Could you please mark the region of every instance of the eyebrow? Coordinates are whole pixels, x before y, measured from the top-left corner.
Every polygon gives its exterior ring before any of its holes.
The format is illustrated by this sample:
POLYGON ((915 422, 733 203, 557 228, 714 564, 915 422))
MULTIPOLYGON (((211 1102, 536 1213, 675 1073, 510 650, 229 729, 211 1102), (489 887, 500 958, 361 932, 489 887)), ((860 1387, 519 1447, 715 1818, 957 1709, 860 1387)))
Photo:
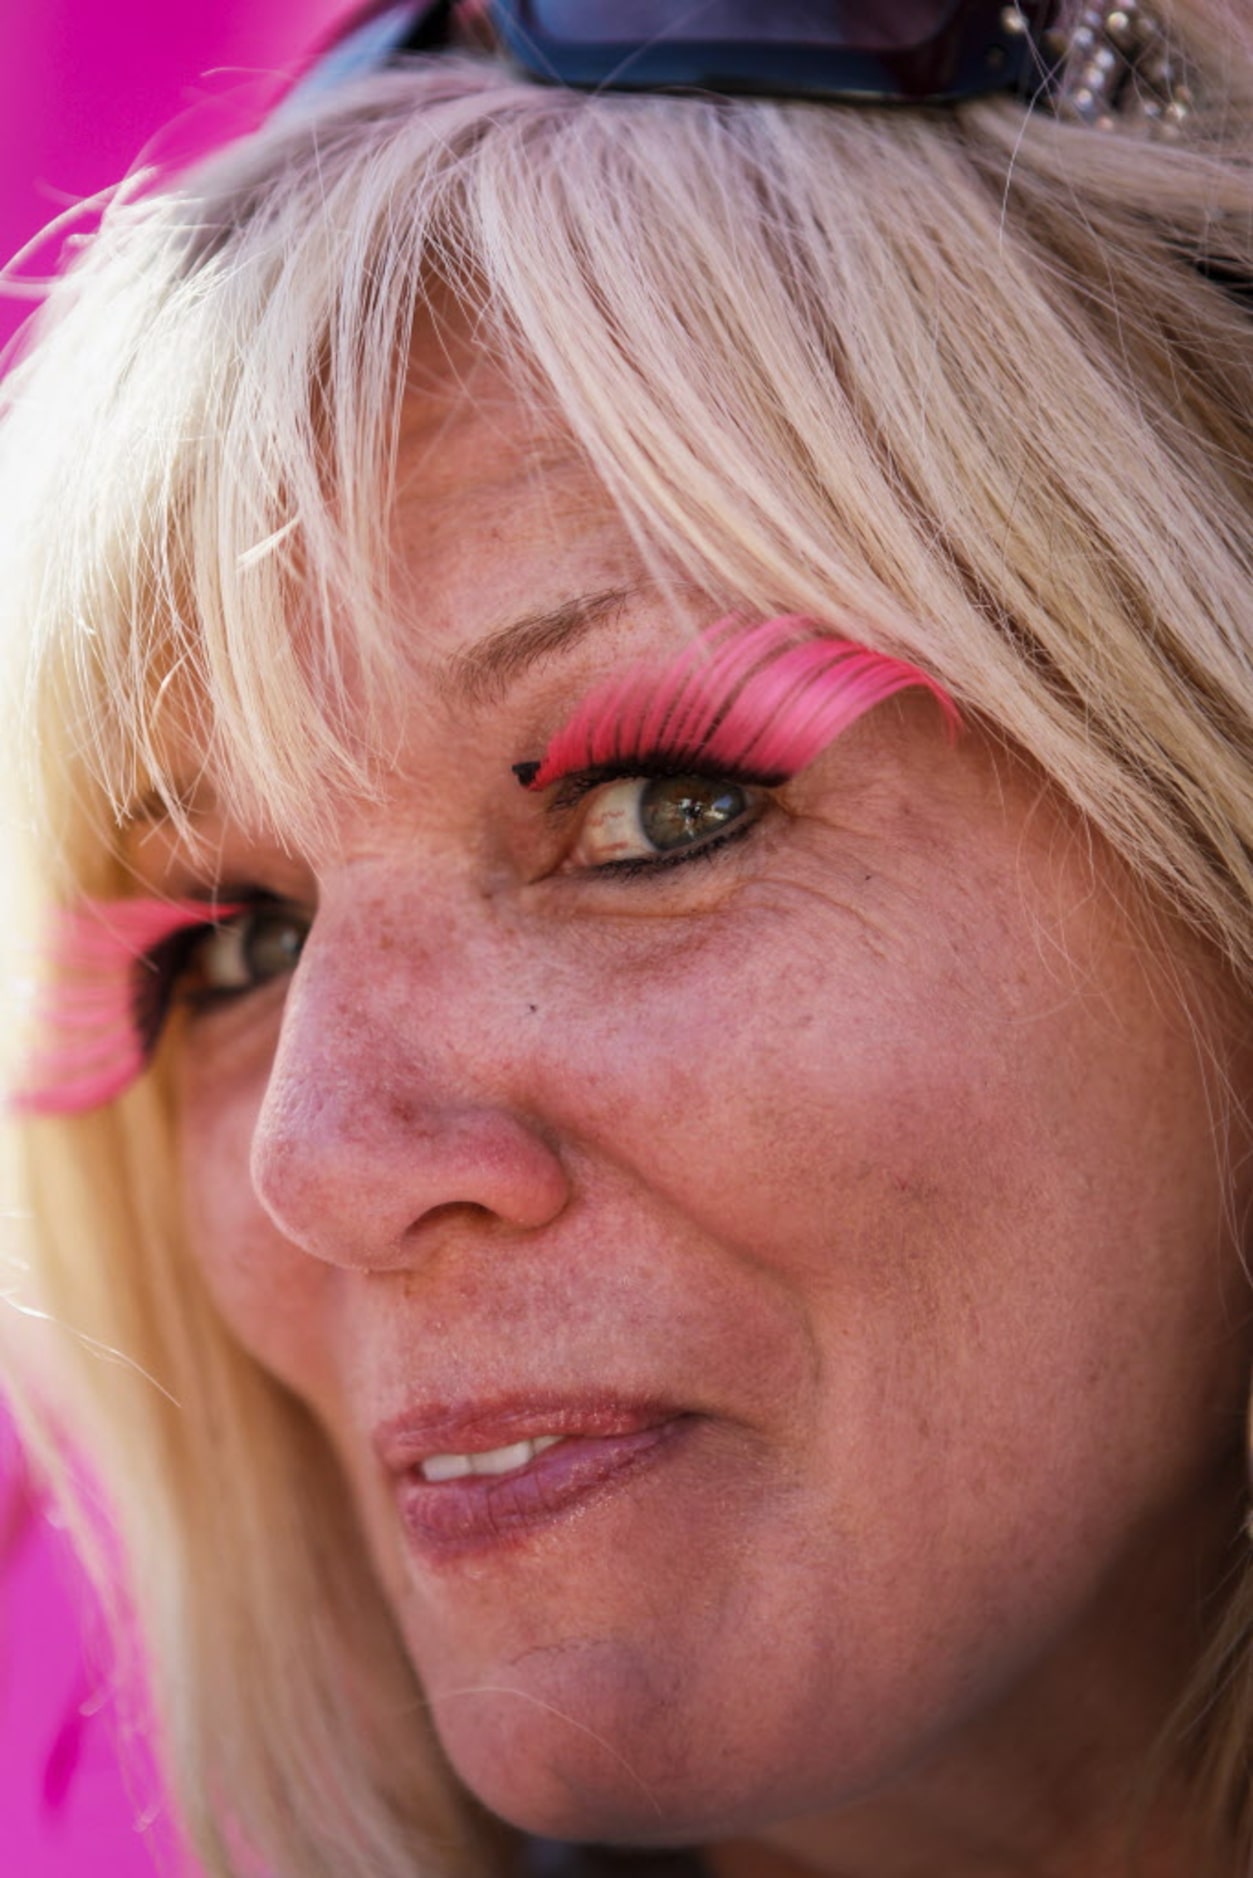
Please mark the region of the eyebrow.
MULTIPOLYGON (((579 595, 552 608, 528 614, 491 633, 479 643, 446 659, 439 685, 446 694, 472 709, 498 702, 510 687, 547 658, 566 652, 596 630, 617 620, 628 601, 651 589, 654 583, 638 582, 579 595)), ((159 791, 148 791, 127 809, 123 823, 124 830, 157 826, 171 819, 169 807, 159 791)), ((181 805, 185 810, 203 812, 212 805, 202 798, 203 782, 181 793, 181 805)))
POLYGON ((472 647, 449 658, 445 669, 443 688, 465 704, 476 707, 498 702, 508 689, 545 659, 568 651, 590 633, 617 620, 626 604, 652 585, 637 583, 580 595, 553 608, 527 615, 490 635, 472 647))

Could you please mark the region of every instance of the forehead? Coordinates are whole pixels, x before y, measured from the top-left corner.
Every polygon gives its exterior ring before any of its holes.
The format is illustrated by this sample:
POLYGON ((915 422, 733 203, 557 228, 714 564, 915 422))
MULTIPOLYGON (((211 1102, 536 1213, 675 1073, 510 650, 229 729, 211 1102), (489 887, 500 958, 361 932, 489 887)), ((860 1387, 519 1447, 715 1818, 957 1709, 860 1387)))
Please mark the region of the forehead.
POLYGON ((397 584, 396 633, 408 642, 410 686, 401 710, 411 733, 414 711, 429 703, 440 716, 472 720, 506 698, 536 670, 559 660, 584 679, 689 636, 711 602, 655 553, 641 552, 607 491, 561 420, 534 395, 522 390, 495 358, 461 337, 451 343, 442 335, 416 347, 400 421, 391 532, 397 584))
POLYGON ((417 349, 401 415, 391 532, 405 609, 411 609, 420 663, 438 672, 489 635, 605 591, 639 585, 645 571, 619 514, 568 431, 536 398, 524 396, 498 363, 464 343, 456 351, 429 341, 417 349))
MULTIPOLYGON (((387 508, 389 599, 380 640, 345 607, 336 630, 346 685, 344 723, 376 774, 392 777, 424 762, 425 747, 483 734, 494 707, 505 707, 511 723, 537 675, 556 665, 576 688, 617 665, 691 634, 702 606, 693 587, 665 573, 660 555, 645 563, 607 492, 558 416, 520 388, 493 355, 443 331, 416 344, 399 413, 395 466, 387 508)), ((235 765, 228 745, 226 775, 213 756, 213 700, 190 703, 170 747, 170 769, 188 784, 179 799, 305 847, 322 846, 294 803, 279 810, 258 768, 235 765)), ((333 824, 358 804, 353 786, 338 791, 310 768, 308 779, 333 846, 333 824)), ((135 820, 142 829, 169 809, 164 790, 140 800, 135 820)), ((300 658, 316 684, 317 644, 312 633, 300 658)), ((290 630, 299 648, 305 635, 298 602, 290 630)))

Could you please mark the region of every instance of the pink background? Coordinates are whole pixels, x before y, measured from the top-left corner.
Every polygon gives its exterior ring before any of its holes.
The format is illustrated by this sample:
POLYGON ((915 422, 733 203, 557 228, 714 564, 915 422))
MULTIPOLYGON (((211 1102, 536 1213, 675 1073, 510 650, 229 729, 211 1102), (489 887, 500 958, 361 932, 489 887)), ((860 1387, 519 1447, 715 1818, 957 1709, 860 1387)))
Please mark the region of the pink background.
MULTIPOLYGON (((127 172, 145 145, 173 119, 197 108, 203 140, 222 140, 233 88, 253 100, 266 80, 291 69, 302 51, 354 8, 354 0, 4 0, 0 8, 0 257, 9 258, 67 204, 102 189, 127 172)), ((11 333, 23 309, 0 299, 0 342, 11 333)))
MULTIPOLYGON (((171 119, 181 119, 180 148, 220 141, 299 54, 350 8, 350 0, 0 0, 0 258, 12 257, 56 213, 118 180, 171 119)), ((126 1793, 112 1738, 113 1709, 87 1597, 65 1546, 25 1487, 22 1465, 0 1411, 0 1871, 15 1878, 153 1878, 149 1847, 163 1837, 160 1815, 141 1830, 136 1811, 153 1801, 151 1789, 126 1793)), ((10 338, 29 306, 10 286, 0 292, 0 345, 10 338)), ((22 262, 17 274, 29 282, 49 266, 47 250, 22 262)))

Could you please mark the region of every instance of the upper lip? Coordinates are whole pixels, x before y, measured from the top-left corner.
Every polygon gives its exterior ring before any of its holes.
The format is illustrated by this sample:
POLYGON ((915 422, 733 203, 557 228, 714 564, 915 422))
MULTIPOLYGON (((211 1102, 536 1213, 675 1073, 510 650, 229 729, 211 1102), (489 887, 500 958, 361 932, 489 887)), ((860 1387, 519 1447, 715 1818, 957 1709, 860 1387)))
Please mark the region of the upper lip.
POLYGON ((481 1453, 544 1435, 600 1437, 634 1433, 673 1419, 685 1412, 674 1403, 602 1393, 568 1393, 422 1405, 379 1423, 371 1436, 375 1451, 388 1471, 404 1474, 435 1454, 481 1453))

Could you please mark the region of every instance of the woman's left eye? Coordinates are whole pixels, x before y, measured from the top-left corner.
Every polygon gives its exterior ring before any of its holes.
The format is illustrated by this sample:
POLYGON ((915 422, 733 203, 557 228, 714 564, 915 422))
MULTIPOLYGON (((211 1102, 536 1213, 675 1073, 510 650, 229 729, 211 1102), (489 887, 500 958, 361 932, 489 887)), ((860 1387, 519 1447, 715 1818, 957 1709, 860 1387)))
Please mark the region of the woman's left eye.
POLYGON ((695 852, 714 848, 733 835, 746 831, 760 810, 760 792, 737 782, 694 775, 626 778, 601 785, 588 798, 571 861, 573 866, 591 869, 676 862, 695 852))

